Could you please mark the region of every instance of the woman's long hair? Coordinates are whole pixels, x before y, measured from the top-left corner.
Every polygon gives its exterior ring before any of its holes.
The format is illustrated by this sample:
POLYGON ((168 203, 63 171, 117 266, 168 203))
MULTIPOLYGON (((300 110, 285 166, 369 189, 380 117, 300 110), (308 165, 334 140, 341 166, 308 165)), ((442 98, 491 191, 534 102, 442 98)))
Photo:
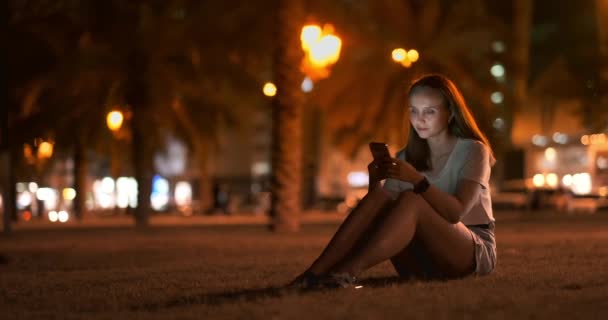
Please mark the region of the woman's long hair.
MULTIPOLYGON (((443 75, 437 74, 429 74, 421 77, 413 82, 408 91, 408 99, 421 88, 432 88, 438 90, 441 94, 448 109, 453 116, 448 125, 448 133, 457 137, 476 140, 486 145, 490 150, 491 166, 496 162, 489 142, 487 138, 479 128, 462 95, 453 82, 443 75)), ((432 169, 430 158, 430 149, 427 141, 419 136, 411 124, 408 122, 409 128, 408 141, 405 148, 406 158, 418 171, 426 171, 432 169)))

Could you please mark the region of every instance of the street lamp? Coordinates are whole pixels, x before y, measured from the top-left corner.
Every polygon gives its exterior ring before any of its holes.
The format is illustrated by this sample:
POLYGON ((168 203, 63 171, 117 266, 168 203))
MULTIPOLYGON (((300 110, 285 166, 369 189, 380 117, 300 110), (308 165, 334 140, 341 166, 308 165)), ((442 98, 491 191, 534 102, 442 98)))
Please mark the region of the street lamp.
MULTIPOLYGON (((340 55, 342 43, 341 39, 334 33, 334 27, 330 24, 325 24, 322 29, 319 25, 305 25, 301 31, 300 37, 302 49, 305 54, 300 66, 300 69, 306 76, 301 85, 302 91, 307 92, 311 92, 314 86, 313 81, 322 79, 328 77, 330 73, 329 68, 338 61, 340 55)), ((265 96, 274 97, 278 91, 273 82, 266 82, 263 87, 263 92, 265 96)))
POLYGON ((23 151, 24 156, 27 162, 32 165, 37 163, 37 161, 43 161, 49 159, 53 156, 54 146, 52 141, 45 141, 40 138, 36 138, 32 147, 29 143, 24 144, 23 151))
POLYGON ((53 144, 49 142, 45 141, 44 141, 39 144, 37 152, 38 158, 45 159, 51 158, 53 154, 53 144))
POLYGON ((277 89, 275 85, 271 82, 266 82, 263 88, 263 92, 265 96, 272 97, 276 95, 277 89))
MULTIPOLYGON (((125 118, 122 112, 118 110, 113 110, 108 113, 106 117, 106 121, 107 127, 111 130, 114 137, 120 140, 122 135, 124 137, 125 132, 120 130, 125 118)), ((118 145, 113 143, 110 149, 111 174, 112 178, 111 179, 113 183, 119 179, 120 171, 120 162, 118 158, 118 145)), ((116 205, 116 199, 119 197, 117 188, 114 188, 111 192, 113 199, 113 208, 116 213, 119 208, 116 205)))
POLYGON ((319 25, 306 25, 302 28, 300 36, 301 45, 305 55, 302 61, 300 69, 304 73, 313 81, 325 78, 329 76, 329 67, 336 63, 339 58, 341 50, 342 42, 338 36, 334 34, 334 27, 330 24, 325 24, 322 29, 319 25))
POLYGON ((405 67, 408 68, 415 62, 419 59, 419 54, 417 50, 413 49, 408 50, 401 48, 397 48, 392 51, 392 58, 395 62, 400 64, 405 67))
POLYGON ((106 123, 109 129, 114 132, 118 131, 121 127, 124 119, 122 112, 115 110, 113 110, 107 114, 106 121, 106 123))

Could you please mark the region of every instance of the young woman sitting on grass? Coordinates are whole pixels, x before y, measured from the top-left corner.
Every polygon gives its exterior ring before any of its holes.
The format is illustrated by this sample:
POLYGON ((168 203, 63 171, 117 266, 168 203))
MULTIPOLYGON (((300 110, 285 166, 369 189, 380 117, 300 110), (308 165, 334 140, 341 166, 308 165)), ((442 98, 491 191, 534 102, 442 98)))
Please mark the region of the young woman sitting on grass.
POLYGON ((399 276, 406 278, 441 279, 490 274, 496 266, 496 249, 489 183, 491 168, 495 160, 486 136, 481 132, 462 95, 451 80, 442 75, 423 76, 412 84, 408 93, 410 125, 407 145, 394 157, 369 163, 369 191, 344 221, 321 254, 308 269, 289 284, 291 288, 351 287, 356 285, 357 275, 389 258, 399 276))

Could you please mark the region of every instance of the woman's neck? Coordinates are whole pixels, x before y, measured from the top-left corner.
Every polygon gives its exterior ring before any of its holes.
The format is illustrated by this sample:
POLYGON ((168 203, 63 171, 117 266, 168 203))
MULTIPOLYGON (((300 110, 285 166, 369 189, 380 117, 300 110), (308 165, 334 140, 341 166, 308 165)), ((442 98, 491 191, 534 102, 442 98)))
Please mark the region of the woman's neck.
POLYGON ((446 134, 428 138, 427 142, 429 146, 431 157, 439 156, 440 155, 451 152, 457 140, 457 137, 446 133, 446 134))

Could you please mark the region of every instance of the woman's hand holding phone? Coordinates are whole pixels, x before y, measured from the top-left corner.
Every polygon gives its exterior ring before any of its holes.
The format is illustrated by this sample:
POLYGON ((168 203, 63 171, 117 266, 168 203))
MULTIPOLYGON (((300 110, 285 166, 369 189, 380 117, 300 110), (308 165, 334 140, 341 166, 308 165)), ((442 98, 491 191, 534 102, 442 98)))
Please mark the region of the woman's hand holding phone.
POLYGON ((383 179, 391 178, 407 182, 416 182, 420 180, 422 176, 411 164, 403 160, 391 157, 386 143, 371 142, 369 146, 374 159, 368 166, 370 189, 377 186, 383 179))
POLYGON ((379 186, 381 181, 387 178, 386 171, 382 168, 382 163, 390 159, 391 157, 388 149, 388 145, 384 143, 376 142, 371 142, 369 145, 370 150, 374 159, 368 166, 369 178, 369 189, 371 190, 379 186))
POLYGON ((393 158, 388 162, 384 163, 380 165, 381 170, 386 170, 386 176, 391 178, 406 182, 415 183, 419 181, 423 178, 423 175, 419 172, 409 163, 400 159, 393 158))
POLYGON ((382 173, 382 171, 380 167, 380 163, 376 160, 373 160, 368 166, 369 185, 369 189, 370 191, 375 188, 379 186, 380 186, 380 182, 385 179, 386 179, 382 173))

